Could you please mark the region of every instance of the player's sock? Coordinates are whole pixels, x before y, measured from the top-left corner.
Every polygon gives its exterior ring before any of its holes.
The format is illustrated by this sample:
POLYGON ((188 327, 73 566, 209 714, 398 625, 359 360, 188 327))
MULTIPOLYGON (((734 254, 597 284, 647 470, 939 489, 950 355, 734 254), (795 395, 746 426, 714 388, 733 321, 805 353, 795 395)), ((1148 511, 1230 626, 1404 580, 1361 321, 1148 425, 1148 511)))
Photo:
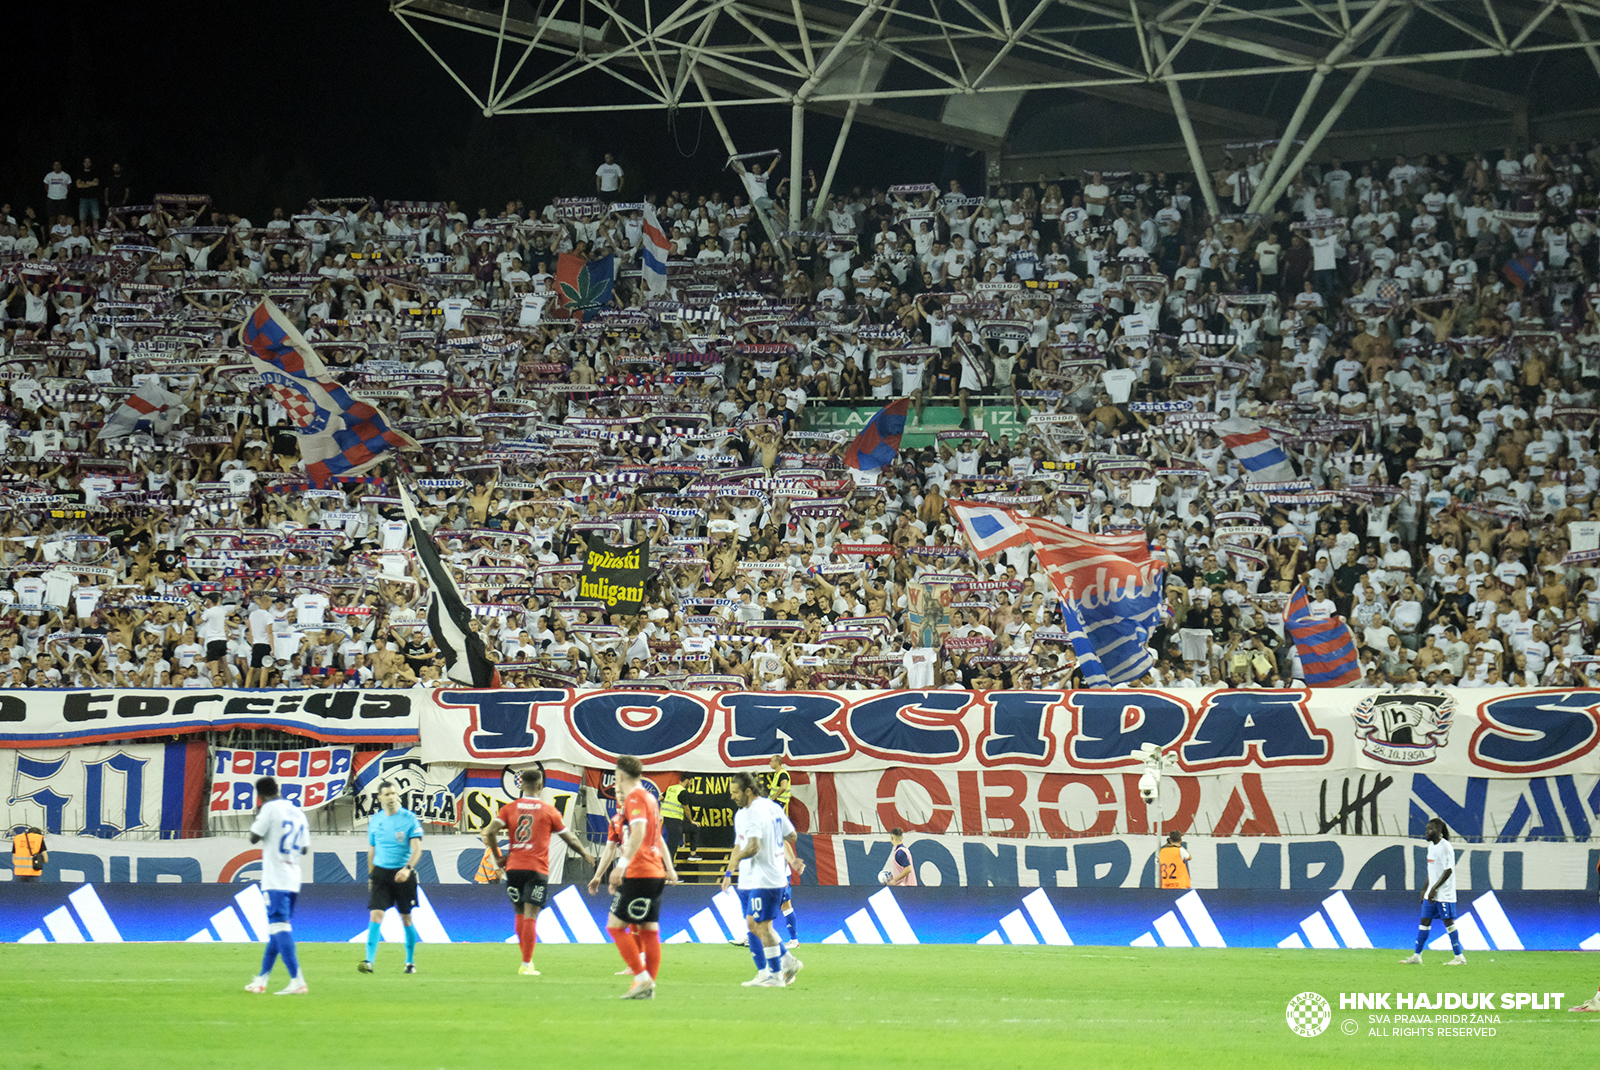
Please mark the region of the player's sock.
POLYGON ((658 930, 650 929, 645 929, 639 934, 638 941, 642 948, 645 966, 645 972, 653 979, 658 978, 661 958, 661 949, 658 930))
POLYGON ((278 957, 279 953, 275 933, 269 933, 269 938, 265 946, 260 976, 263 980, 269 976, 278 957))
POLYGON ((406 956, 406 963, 410 964, 414 962, 415 947, 419 941, 419 935, 414 925, 409 924, 404 927, 406 956))
POLYGON ((1453 951, 1456 956, 1460 956, 1464 953, 1457 928, 1453 924, 1446 927, 1446 931, 1450 939, 1451 946, 1453 951))
POLYGON ((370 963, 374 962, 377 948, 381 938, 381 922, 369 922, 366 940, 366 960, 370 963))
POLYGON ((532 962, 536 943, 536 919, 521 914, 518 918, 518 933, 523 962, 527 964, 532 962))
POLYGON ((1416 940, 1415 953, 1420 955, 1423 949, 1431 928, 1431 923, 1419 925, 1419 933, 1416 940))
POLYGON ((758 973, 766 969, 766 954, 761 939, 756 934, 751 933, 748 938, 748 942, 758 973))
POLYGON ((768 971, 776 974, 780 972, 781 960, 784 952, 780 943, 776 945, 765 945, 764 951, 768 971))
POLYGON ((639 967, 640 970, 647 970, 642 951, 643 945, 640 934, 645 931, 640 925, 629 925, 626 930, 634 937, 635 941, 641 948, 641 957, 639 967))
POLYGON ((301 977, 296 948, 292 933, 288 931, 283 931, 276 934, 279 944, 279 953, 289 973, 292 980, 299 980, 301 977))
POLYGON ((640 970, 641 951, 635 937, 624 928, 608 928, 625 964, 629 969, 636 972, 640 970))
POLYGON ((791 904, 785 903, 784 919, 791 940, 797 940, 797 926, 796 915, 791 904))

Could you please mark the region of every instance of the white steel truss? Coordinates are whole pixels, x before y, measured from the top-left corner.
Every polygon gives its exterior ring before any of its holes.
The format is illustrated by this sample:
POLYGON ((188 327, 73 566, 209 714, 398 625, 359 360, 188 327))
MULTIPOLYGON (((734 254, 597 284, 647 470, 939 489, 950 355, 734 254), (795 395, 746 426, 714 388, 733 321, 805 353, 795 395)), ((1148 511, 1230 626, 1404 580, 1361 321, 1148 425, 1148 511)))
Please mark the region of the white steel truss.
MULTIPOLYGON (((1302 135, 1310 152, 1369 77, 1502 113, 1526 110, 1521 96, 1427 70, 1428 65, 1567 51, 1582 51, 1600 72, 1600 0, 1025 0, 390 0, 390 10, 486 116, 781 105, 789 108, 796 127, 808 109, 990 151, 1001 148, 1012 113, 1026 91, 1072 90, 1136 108, 1176 114, 1196 157, 1191 120, 1246 135, 1282 137, 1268 170, 1273 179, 1287 172, 1293 139, 1302 135), (1287 129, 1247 107, 1186 99, 1202 82, 1297 76, 1303 94, 1287 129), (1329 77, 1344 83, 1344 93, 1322 110, 1313 129, 1301 134, 1329 77), (943 98, 906 115, 893 102, 943 98), (445 40, 442 30, 467 35, 479 48, 445 40), (571 102, 580 79, 590 102, 571 102), (612 81, 609 94, 593 87, 601 74, 612 81)), ((1574 89, 1574 99, 1593 101, 1596 84, 1574 89)), ((799 152, 791 152, 792 184, 798 198, 799 152)), ((1229 89, 1227 100, 1249 100, 1253 93, 1229 89)))

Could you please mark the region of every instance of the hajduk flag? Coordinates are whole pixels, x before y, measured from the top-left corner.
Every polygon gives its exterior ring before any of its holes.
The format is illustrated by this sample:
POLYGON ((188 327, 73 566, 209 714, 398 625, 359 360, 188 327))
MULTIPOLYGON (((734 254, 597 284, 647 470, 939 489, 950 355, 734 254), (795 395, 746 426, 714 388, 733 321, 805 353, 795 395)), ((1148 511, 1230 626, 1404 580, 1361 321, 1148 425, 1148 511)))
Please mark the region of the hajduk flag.
POLYGON ((98 440, 121 437, 136 433, 149 433, 157 436, 164 435, 172 429, 187 411, 182 399, 163 388, 156 381, 148 381, 140 386, 106 421, 97 437, 98 440))
POLYGON ((896 458, 907 420, 909 403, 907 399, 898 399, 886 405, 871 417, 851 445, 845 450, 844 461, 849 468, 865 472, 875 471, 892 463, 896 458))
POLYGON ((1244 468, 1249 478, 1257 480, 1293 479, 1296 474, 1287 454, 1270 436, 1269 432, 1256 421, 1243 417, 1233 417, 1214 424, 1214 429, 1244 468))
MULTIPOLYGON (((949 505, 979 560, 984 560, 1003 550, 1028 543, 1030 539, 1028 530, 1013 511, 1002 507, 964 501, 951 501, 949 505)), ((911 546, 910 551, 914 552, 919 548, 911 546)))
POLYGON ((415 550, 428 578, 430 591, 427 619, 433 641, 445 657, 447 679, 468 687, 487 688, 500 686, 499 674, 487 655, 482 639, 471 628, 472 613, 448 567, 441 559, 432 537, 423 525, 414 501, 404 485, 400 483, 399 490, 403 511, 410 530, 415 550))
POLYGON ((1161 619, 1165 562, 1152 556, 1143 535, 1093 536, 1062 523, 1018 514, 1017 518, 1027 529, 1038 560, 1063 603, 1063 614, 1070 634, 1074 623, 1081 627, 1082 639, 1073 639, 1082 665, 1085 649, 1094 652, 1107 684, 1137 682, 1149 672, 1155 660, 1147 642, 1161 619))
POLYGON ((667 290, 667 268, 670 246, 653 205, 645 202, 643 209, 642 243, 640 251, 642 274, 647 292, 653 295, 664 295, 667 290))
POLYGON ((1074 599, 1067 597, 1060 602, 1064 629, 1077 657, 1077 664, 1084 687, 1099 687, 1110 686, 1103 665, 1092 642, 1088 637, 1079 607, 1074 599))
POLYGON ((1312 618, 1304 585, 1300 583, 1292 592, 1284 617, 1284 623, 1299 655, 1306 684, 1311 687, 1337 687, 1359 682, 1362 677, 1354 636, 1350 628, 1337 616, 1319 620, 1312 618))
POLYGON ((326 487, 334 477, 358 475, 401 450, 420 448, 414 438, 390 427, 374 406, 352 398, 331 374, 301 334, 270 299, 263 299, 241 327, 241 342, 251 353, 253 366, 275 399, 283 406, 298 429, 301 459, 314 487, 326 487))

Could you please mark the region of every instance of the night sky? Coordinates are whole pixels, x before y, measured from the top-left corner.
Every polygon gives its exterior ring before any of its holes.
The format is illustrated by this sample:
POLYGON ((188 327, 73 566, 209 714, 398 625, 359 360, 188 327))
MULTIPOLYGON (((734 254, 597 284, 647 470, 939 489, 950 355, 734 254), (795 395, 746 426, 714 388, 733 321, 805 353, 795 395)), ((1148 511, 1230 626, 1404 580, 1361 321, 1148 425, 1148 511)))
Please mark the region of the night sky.
MULTIPOLYGON (((674 132, 664 111, 596 115, 484 117, 379 0, 273 0, 247 3, 138 5, 91 3, 7 12, 6 105, 0 116, 0 202, 40 204, 43 176, 56 158, 74 175, 85 153, 94 157, 103 177, 114 160, 133 172, 135 197, 142 202, 155 192, 211 193, 218 206, 261 218, 276 204, 295 211, 311 196, 460 200, 469 213, 481 205, 495 212, 511 197, 542 204, 551 196, 589 193, 603 152, 615 152, 630 175, 629 192, 736 189, 717 130, 698 110, 682 112, 674 132)), ((982 159, 929 141, 857 124, 841 165, 837 187, 937 180, 946 175, 981 180, 982 159)), ((730 108, 723 111, 741 151, 788 147, 788 108, 730 108)), ((824 171, 839 120, 817 115, 807 124, 806 166, 824 171)), ((609 89, 610 79, 596 75, 553 103, 581 102, 609 89)), ((428 39, 437 46, 457 32, 441 29, 428 39)), ((487 66, 477 70, 477 91, 487 82, 487 66)))

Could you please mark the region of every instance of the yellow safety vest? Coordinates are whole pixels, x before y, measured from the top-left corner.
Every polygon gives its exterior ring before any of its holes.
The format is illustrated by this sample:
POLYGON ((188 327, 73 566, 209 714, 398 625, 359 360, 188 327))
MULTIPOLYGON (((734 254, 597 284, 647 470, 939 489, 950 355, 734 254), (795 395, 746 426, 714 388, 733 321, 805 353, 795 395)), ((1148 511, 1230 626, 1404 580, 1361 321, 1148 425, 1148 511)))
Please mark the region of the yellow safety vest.
POLYGON ((661 800, 660 815, 663 821, 668 820, 682 820, 684 816, 683 805, 680 797, 684 789, 684 784, 678 783, 668 787, 663 794, 661 800))
POLYGON ((42 876, 42 871, 35 863, 35 857, 45 850, 44 838, 37 833, 23 832, 15 836, 13 842, 13 872, 17 877, 42 876))
POLYGON ((787 811, 791 793, 790 784, 790 776, 787 770, 781 770, 768 775, 768 795, 771 800, 787 811))

